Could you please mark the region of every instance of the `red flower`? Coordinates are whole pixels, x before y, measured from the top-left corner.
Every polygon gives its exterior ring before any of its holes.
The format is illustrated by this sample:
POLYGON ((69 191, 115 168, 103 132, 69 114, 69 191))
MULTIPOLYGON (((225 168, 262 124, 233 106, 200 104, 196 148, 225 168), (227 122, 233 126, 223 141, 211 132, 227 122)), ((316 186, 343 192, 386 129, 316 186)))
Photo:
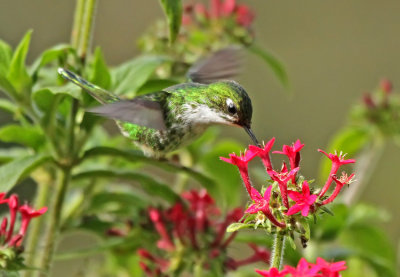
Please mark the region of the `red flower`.
POLYGON ((31 219, 39 216, 43 214, 47 211, 48 207, 44 207, 38 210, 35 210, 31 207, 26 204, 25 204, 19 208, 19 211, 22 217, 21 225, 19 233, 20 234, 23 236, 25 235, 27 228, 31 219))
POLYGON ((343 155, 341 152, 339 155, 330 153, 328 154, 324 151, 320 149, 318 149, 318 151, 326 155, 332 161, 332 165, 331 169, 330 174, 326 183, 321 191, 319 195, 319 197, 321 197, 326 193, 330 186, 332 181, 332 176, 337 174, 337 172, 340 167, 341 166, 346 164, 355 163, 355 159, 349 159, 345 160, 344 158, 346 154, 343 155))
POLYGON ((309 186, 307 182, 308 181, 304 181, 302 185, 302 193, 296 192, 298 191, 293 191, 289 190, 288 193, 290 198, 294 200, 297 203, 291 207, 290 208, 287 212, 286 214, 288 215, 292 215, 297 213, 297 212, 301 211, 302 216, 308 216, 308 215, 310 208, 314 203, 317 198, 317 195, 310 194, 309 186))
POLYGON ((299 166, 300 158, 300 152, 301 150, 304 146, 304 144, 301 144, 300 140, 297 140, 292 146, 286 145, 284 145, 282 151, 274 151, 273 153, 279 154, 283 154, 287 156, 289 158, 291 170, 299 166))
POLYGON ((230 158, 228 158, 220 157, 220 159, 224 161, 232 164, 237 166, 239 170, 241 177, 250 196, 251 192, 251 185, 248 173, 248 162, 252 160, 257 154, 257 152, 253 150, 250 149, 244 153, 244 155, 237 156, 236 154, 229 154, 230 158))
POLYGON ((340 277, 339 272, 342 271, 346 270, 347 268, 345 265, 346 262, 345 261, 341 261, 333 263, 326 262, 325 260, 319 257, 318 256, 316 263, 316 264, 320 269, 320 270, 323 275, 321 276, 332 277, 340 277))
POLYGON ((287 274, 286 270, 284 270, 281 272, 276 268, 272 268, 269 270, 260 270, 256 269, 255 271, 259 274, 264 277, 283 277, 287 274))
POLYGON ((281 194, 283 205, 287 208, 289 208, 289 204, 287 196, 287 184, 289 180, 292 180, 299 170, 299 168, 298 167, 293 169, 289 172, 288 171, 285 163, 283 163, 283 165, 281 169, 281 172, 279 173, 273 170, 269 171, 268 174, 270 175, 271 179, 277 182, 279 186, 281 194))
POLYGON ((151 221, 153 222, 155 227, 161 238, 157 243, 157 246, 161 249, 163 249, 167 251, 171 251, 175 249, 175 247, 171 239, 170 238, 165 225, 162 219, 160 211, 154 208, 149 208, 148 210, 151 221))
POLYGON ((317 274, 320 269, 319 266, 312 264, 308 263, 306 259, 302 258, 301 258, 296 268, 289 266, 285 265, 284 270, 288 273, 293 274, 290 276, 295 277, 313 277, 320 276, 317 274))
POLYGON ((274 136, 272 139, 268 141, 264 147, 265 148, 262 148, 252 145, 249 146, 249 150, 254 153, 255 152, 262 160, 267 171, 273 170, 272 169, 272 165, 270 157, 270 153, 269 153, 275 141, 275 140, 274 136))
POLYGON ((385 94, 390 94, 393 88, 393 86, 390 80, 387 79, 383 79, 380 84, 380 87, 385 94))
POLYGON ((265 192, 263 198, 261 195, 257 190, 252 187, 251 193, 251 197, 254 202, 254 204, 250 205, 246 211, 244 212, 247 213, 253 214, 260 211, 263 212, 266 217, 274 224, 279 227, 284 228, 286 227, 285 223, 280 222, 275 218, 270 210, 269 205, 271 194, 272 186, 269 186, 265 192))
POLYGON ((325 205, 333 201, 337 196, 344 185, 349 184, 352 182, 353 182, 353 178, 355 174, 351 174, 349 177, 344 171, 339 179, 334 175, 331 176, 336 183, 336 186, 331 196, 327 199, 322 202, 323 205, 325 205))
POLYGON ((248 6, 244 5, 238 5, 236 9, 236 22, 240 25, 245 27, 249 27, 252 23, 254 19, 255 16, 254 13, 250 10, 248 6))

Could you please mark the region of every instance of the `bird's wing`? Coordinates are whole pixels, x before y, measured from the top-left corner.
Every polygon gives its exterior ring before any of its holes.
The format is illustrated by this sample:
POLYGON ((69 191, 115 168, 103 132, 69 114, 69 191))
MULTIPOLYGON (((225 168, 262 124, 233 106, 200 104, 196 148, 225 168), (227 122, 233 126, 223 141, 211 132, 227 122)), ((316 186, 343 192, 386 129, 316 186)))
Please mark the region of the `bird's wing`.
POLYGON ((166 130, 163 111, 161 106, 158 102, 147 99, 140 98, 136 98, 131 100, 120 101, 96 107, 88 110, 88 111, 101 116, 114 119, 132 123, 138 125, 154 129, 161 130, 166 130))
POLYGON ((119 97, 105 90, 104 89, 93 84, 84 79, 80 76, 74 73, 73 72, 63 68, 59 68, 58 73, 64 78, 79 86, 83 89, 87 91, 91 96, 101 103, 109 103, 120 100, 119 99, 119 97))
POLYGON ((242 66, 242 61, 240 47, 238 46, 231 46, 215 52, 208 57, 200 60, 196 63, 188 70, 187 77, 190 81, 198 83, 207 84, 220 80, 225 79, 231 79, 235 76, 239 74, 242 66))

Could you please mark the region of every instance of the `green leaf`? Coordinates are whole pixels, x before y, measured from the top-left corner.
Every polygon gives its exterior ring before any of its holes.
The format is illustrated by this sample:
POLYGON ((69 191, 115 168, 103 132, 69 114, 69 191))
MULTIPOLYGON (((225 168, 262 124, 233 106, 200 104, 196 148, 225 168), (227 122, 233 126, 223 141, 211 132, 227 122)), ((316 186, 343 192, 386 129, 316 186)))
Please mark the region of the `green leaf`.
POLYGON ((160 197, 170 202, 170 203, 174 203, 181 198, 167 185, 161 183, 150 177, 146 175, 133 172, 128 172, 118 171, 114 169, 108 169, 106 170, 95 170, 83 172, 78 174, 73 177, 75 179, 94 177, 111 178, 117 178, 129 180, 139 182, 144 190, 151 196, 155 195, 160 197))
POLYGON ((0 148, 0 164, 9 162, 19 157, 29 155, 29 154, 31 151, 30 149, 21 147, 10 147, 6 148, 0 148))
MULTIPOLYGON (((65 44, 61 44, 53 47, 44 51, 35 61, 31 67, 30 70, 32 74, 32 75, 36 75, 40 68, 46 65, 55 60, 65 60, 68 54, 69 53, 73 53, 74 49, 69 45, 65 44)), ((56 72, 55 70, 55 74, 57 74, 56 72)))
POLYGON ((18 108, 15 104, 8 100, 3 98, 0 98, 0 109, 4 110, 5 111, 13 114, 17 112, 18 108))
POLYGON ((240 176, 236 167, 220 160, 219 157, 223 156, 224 157, 233 152, 239 153, 243 147, 233 140, 224 140, 224 142, 217 144, 213 149, 203 156, 201 162, 207 173, 217 181, 218 187, 214 187, 210 192, 213 196, 218 197, 223 199, 224 203, 229 205, 229 207, 235 207, 239 203, 241 192, 245 193, 245 189, 242 184, 240 176))
POLYGON ((65 93, 63 89, 55 90, 51 89, 53 88, 45 88, 32 92, 32 99, 36 107, 43 113, 47 115, 53 115, 56 110, 61 114, 65 116, 68 113, 70 106, 69 104, 72 99, 71 94, 65 93))
POLYGON ((94 53, 94 56, 92 66, 92 71, 89 78, 89 81, 105 89, 109 89, 111 86, 111 75, 108 68, 106 63, 105 62, 103 54, 100 47, 97 47, 94 53))
POLYGON ((51 158, 42 154, 36 154, 27 156, 20 157, 0 167, 0 192, 7 192, 13 188, 16 184, 24 178, 37 167, 50 160, 51 158))
POLYGON ((167 20, 169 27, 169 38, 171 44, 175 41, 180 29, 182 18, 182 1, 180 0, 160 0, 162 6, 165 14, 167 18, 167 20))
POLYGON ((296 249, 297 248, 294 240, 293 237, 292 237, 288 235, 287 237, 286 235, 287 242, 288 242, 292 249, 296 249))
POLYGON ((0 76, 6 76, 11 62, 12 54, 12 50, 10 46, 5 42, 2 40, 0 40, 0 76))
POLYGON ((266 50, 253 44, 253 45, 249 47, 249 50, 256 55, 262 58, 269 66, 275 75, 279 80, 283 86, 287 89, 289 88, 289 82, 287 73, 282 63, 275 57, 269 52, 266 50))
MULTIPOLYGON (((347 153, 349 157, 353 157, 370 142, 371 138, 367 130, 358 128, 346 128, 339 131, 333 138, 329 144, 327 153, 333 153, 336 151, 347 153)), ((322 180, 326 179, 330 172, 332 162, 324 155, 321 163, 320 170, 320 179, 322 180)))
POLYGON ((112 71, 113 80, 113 84, 112 89, 115 93, 120 94, 128 94, 127 96, 133 97, 140 87, 142 87, 147 80, 153 75, 158 66, 167 61, 168 61, 168 58, 164 56, 154 56, 147 55, 143 56, 140 56, 119 66, 112 71))
POLYGON ((45 143, 45 138, 41 130, 35 127, 29 126, 12 125, 8 125, 0 128, 0 140, 5 142, 9 142, 21 144, 32 148, 37 149, 45 143))
POLYGON ((228 226, 226 232, 230 233, 233 232, 237 231, 241 229, 250 229, 248 228, 254 229, 254 224, 239 223, 237 222, 238 223, 233 223, 228 226))
MULTIPOLYGON (((127 215, 131 217, 135 210, 141 209, 145 209, 149 204, 141 198, 131 192, 110 192, 100 192, 96 194, 92 197, 90 205, 87 212, 90 213, 109 212, 118 213, 119 215, 123 214, 127 215)), ((74 176, 75 180, 77 178, 74 176)))
POLYGON ((341 233, 340 241, 348 248, 354 251, 371 265, 375 269, 379 276, 396 277, 396 264, 395 251, 392 243, 384 232, 374 225, 368 224, 351 226, 351 228, 346 229, 346 231, 341 233))
POLYGON ((349 211, 346 205, 340 204, 332 205, 332 209, 335 216, 331 216, 330 214, 323 214, 318 221, 316 226, 315 231, 311 232, 316 239, 329 241, 335 239, 346 226, 347 219, 349 211))
POLYGON ((31 88, 32 84, 32 80, 27 71, 25 64, 27 54, 29 47, 31 36, 32 31, 28 31, 17 47, 14 53, 11 61, 9 70, 7 78, 12 85, 19 94, 25 94, 29 92, 31 88))
POLYGON ((137 95, 141 95, 149 93, 154 92, 160 91, 168 87, 178 84, 178 82, 174 80, 168 79, 151 79, 153 80, 148 80, 144 85, 139 88, 137 93, 135 94, 137 95))
POLYGON ((147 163, 145 164, 156 166, 170 172, 180 172, 188 174, 192 178, 196 180, 201 184, 208 190, 212 190, 212 187, 216 186, 214 180, 204 175, 189 168, 171 163, 166 161, 162 161, 148 157, 144 156, 140 151, 125 151, 114 148, 108 147, 95 147, 86 151, 81 159, 84 160, 88 158, 100 156, 110 156, 119 157, 131 162, 137 163, 140 162, 147 163))

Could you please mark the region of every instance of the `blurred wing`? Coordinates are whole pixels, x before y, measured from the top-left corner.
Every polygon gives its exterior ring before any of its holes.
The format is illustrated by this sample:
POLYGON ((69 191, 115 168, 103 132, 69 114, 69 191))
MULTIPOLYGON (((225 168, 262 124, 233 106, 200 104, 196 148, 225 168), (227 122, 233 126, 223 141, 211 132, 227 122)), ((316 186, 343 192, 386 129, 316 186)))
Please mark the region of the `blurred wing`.
POLYGON ((193 82, 207 84, 220 80, 225 79, 231 79, 235 76, 239 74, 242 66, 242 59, 241 54, 240 47, 232 46, 227 48, 222 49, 214 53, 207 58, 203 59, 199 61, 190 68, 187 74, 188 79, 193 82))
POLYGON ((132 123, 138 125, 154 129, 161 130, 166 130, 163 112, 161 107, 159 103, 154 101, 139 98, 139 99, 128 100, 124 101, 120 101, 96 107, 88 110, 90 112, 96 114, 100 116, 114 119, 132 123))

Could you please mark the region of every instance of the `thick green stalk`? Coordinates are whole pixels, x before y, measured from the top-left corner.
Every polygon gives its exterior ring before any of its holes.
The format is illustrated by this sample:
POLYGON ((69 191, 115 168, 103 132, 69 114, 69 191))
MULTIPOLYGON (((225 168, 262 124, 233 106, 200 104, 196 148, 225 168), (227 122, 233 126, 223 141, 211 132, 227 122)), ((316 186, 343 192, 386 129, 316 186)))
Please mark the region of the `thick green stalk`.
MULTIPOLYGON (((33 220, 30 224, 28 235, 26 242, 26 247, 25 251, 28 255, 25 263, 29 266, 34 267, 37 265, 38 261, 37 248, 38 250, 38 244, 42 235, 42 229, 44 221, 47 217, 46 213, 45 215, 33 220)), ((44 170, 40 170, 32 175, 37 184, 37 195, 35 201, 34 208, 40 208, 46 206, 48 198, 50 188, 54 187, 54 179, 51 173, 44 170)), ((34 275, 35 271, 26 271, 22 273, 24 277, 29 277, 34 275)))
POLYGON ((375 138, 370 146, 362 151, 357 157, 357 161, 355 165, 355 182, 351 183, 349 187, 344 194, 342 198, 345 204, 350 205, 354 204, 360 196, 373 173, 383 152, 385 144, 384 142, 384 138, 380 137, 375 137, 375 138))
POLYGON ((86 0, 85 2, 84 9, 84 13, 81 28, 80 36, 79 38, 77 52, 78 50, 78 55, 81 59, 82 63, 84 64, 86 59, 87 53, 90 47, 92 36, 94 24, 95 11, 97 2, 97 0, 86 0))
POLYGON ((285 235, 279 232, 277 233, 276 234, 274 240, 273 248, 271 258, 270 267, 273 268, 273 267, 278 269, 279 270, 280 269, 283 258, 284 250, 285 239, 285 235))
POLYGON ((50 267, 53 257, 55 245, 56 240, 59 232, 61 220, 62 210, 67 189, 71 179, 71 168, 64 168, 59 170, 58 183, 55 189, 54 201, 53 204, 49 210, 50 216, 48 223, 48 229, 45 235, 45 239, 46 243, 41 260, 40 268, 46 270, 46 272, 49 272, 50 267))
POLYGON ((71 44, 75 49, 77 48, 81 33, 84 10, 86 0, 77 0, 76 3, 75 13, 74 18, 74 22, 71 34, 71 44))

